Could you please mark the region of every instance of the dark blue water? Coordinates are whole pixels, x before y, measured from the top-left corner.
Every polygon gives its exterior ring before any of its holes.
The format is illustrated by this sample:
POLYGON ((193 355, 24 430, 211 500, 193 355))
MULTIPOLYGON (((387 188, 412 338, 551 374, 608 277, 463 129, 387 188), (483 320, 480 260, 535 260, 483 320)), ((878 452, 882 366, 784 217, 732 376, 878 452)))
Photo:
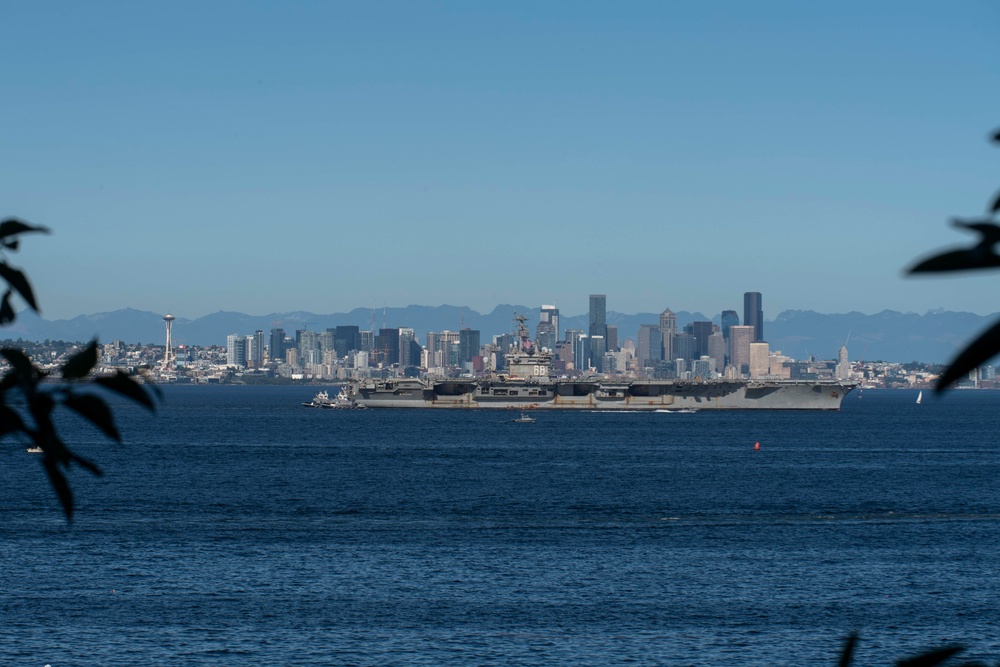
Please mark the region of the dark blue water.
POLYGON ((299 407, 315 390, 279 387, 169 387, 162 410, 154 417, 130 406, 118 407, 126 446, 109 445, 85 425, 66 419, 68 438, 105 468, 103 479, 76 470, 77 520, 67 529, 35 456, 9 441, 0 456, 0 664, 69 666, 105 664, 298 665, 721 665, 833 664, 846 634, 859 630, 858 664, 882 664, 941 643, 964 642, 971 658, 997 660, 1000 649, 1000 392, 956 392, 915 406, 915 392, 871 391, 847 396, 841 413, 796 412, 667 414, 537 413, 537 424, 513 425, 507 412, 319 411, 299 407))

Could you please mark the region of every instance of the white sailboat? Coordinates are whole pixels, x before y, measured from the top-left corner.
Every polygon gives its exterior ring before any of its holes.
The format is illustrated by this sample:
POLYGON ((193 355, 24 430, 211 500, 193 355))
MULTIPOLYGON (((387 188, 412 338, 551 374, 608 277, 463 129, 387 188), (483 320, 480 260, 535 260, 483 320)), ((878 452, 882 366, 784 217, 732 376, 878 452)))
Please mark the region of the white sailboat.
POLYGON ((916 404, 921 404, 922 400, 922 390, 918 392, 918 396, 916 400, 916 404))

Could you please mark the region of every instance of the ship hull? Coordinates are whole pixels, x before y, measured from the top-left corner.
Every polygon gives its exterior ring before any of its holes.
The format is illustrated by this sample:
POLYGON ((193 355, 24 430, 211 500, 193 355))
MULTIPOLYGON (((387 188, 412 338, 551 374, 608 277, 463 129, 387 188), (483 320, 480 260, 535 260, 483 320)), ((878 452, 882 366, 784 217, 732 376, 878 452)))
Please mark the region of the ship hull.
POLYGON ((852 383, 796 381, 641 381, 626 383, 567 381, 532 382, 504 381, 441 381, 402 379, 359 383, 352 387, 354 400, 368 408, 475 409, 625 411, 687 410, 839 410, 844 396, 856 386, 852 383))

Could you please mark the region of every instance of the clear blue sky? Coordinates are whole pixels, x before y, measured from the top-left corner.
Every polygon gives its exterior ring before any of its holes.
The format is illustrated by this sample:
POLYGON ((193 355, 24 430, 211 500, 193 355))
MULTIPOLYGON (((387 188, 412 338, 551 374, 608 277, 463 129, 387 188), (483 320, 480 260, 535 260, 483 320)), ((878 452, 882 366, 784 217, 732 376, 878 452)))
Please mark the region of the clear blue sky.
POLYGON ((919 256, 968 238, 946 225, 952 215, 979 215, 1000 185, 1000 151, 984 140, 1000 123, 1000 5, 995 2, 573 3, 146 3, 8 2, 0 6, 0 212, 53 228, 12 258, 34 278, 45 317, 59 318, 129 307, 193 317, 224 309, 257 314, 304 309, 324 313, 371 305, 454 304, 490 311, 497 303, 556 304, 568 315, 586 312, 588 293, 607 293, 609 311, 741 310, 744 290, 762 291, 767 320, 786 308, 826 312, 949 309, 986 313, 1000 310, 999 273, 948 279, 903 279, 901 270, 919 256))

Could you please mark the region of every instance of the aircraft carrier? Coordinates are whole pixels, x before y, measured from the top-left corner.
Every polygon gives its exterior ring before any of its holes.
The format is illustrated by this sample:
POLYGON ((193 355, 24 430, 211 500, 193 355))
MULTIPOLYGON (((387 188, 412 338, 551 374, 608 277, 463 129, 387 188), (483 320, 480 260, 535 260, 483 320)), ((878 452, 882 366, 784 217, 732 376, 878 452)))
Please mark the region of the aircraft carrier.
POLYGON ((519 318, 517 342, 505 356, 506 372, 482 378, 438 379, 399 378, 354 380, 348 388, 349 397, 361 407, 380 408, 475 409, 633 411, 747 410, 752 409, 779 410, 838 410, 845 395, 856 387, 856 383, 830 380, 821 381, 721 379, 705 380, 629 380, 601 376, 582 379, 550 378, 552 355, 545 351, 533 349, 523 318, 519 318))

